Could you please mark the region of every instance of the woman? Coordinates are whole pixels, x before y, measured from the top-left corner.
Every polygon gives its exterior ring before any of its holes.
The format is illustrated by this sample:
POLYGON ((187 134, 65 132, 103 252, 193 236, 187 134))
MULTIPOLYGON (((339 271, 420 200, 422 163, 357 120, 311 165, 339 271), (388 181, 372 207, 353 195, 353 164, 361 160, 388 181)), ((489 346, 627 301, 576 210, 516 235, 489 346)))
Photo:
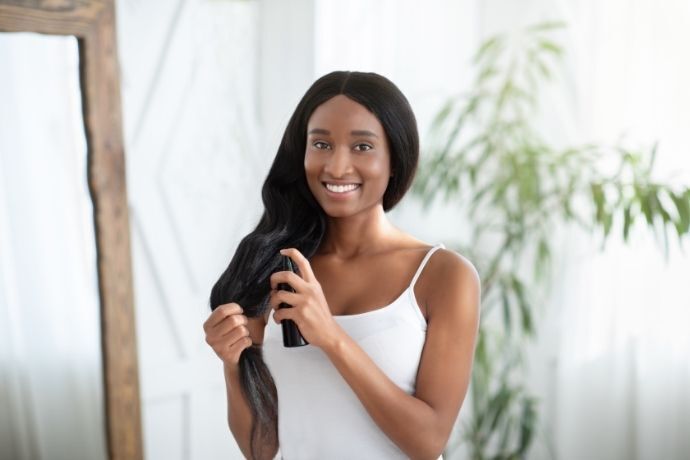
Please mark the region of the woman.
POLYGON ((445 447, 468 387, 479 316, 480 287, 477 274, 470 262, 439 244, 431 247, 394 227, 384 214, 398 203, 412 183, 418 160, 419 143, 415 118, 405 97, 392 82, 374 73, 333 72, 317 80, 302 98, 290 120, 262 190, 265 211, 256 229, 242 240, 228 267, 212 289, 210 302, 213 312, 205 323, 206 340, 223 361, 227 388, 229 428, 247 458, 273 458, 279 450, 285 460, 334 459, 438 458, 445 447), (295 348, 283 347, 280 320, 292 319, 309 345, 295 348), (291 257, 300 274, 280 270, 281 254, 291 257), (288 283, 296 292, 276 290, 279 283, 288 283), (283 302, 294 308, 276 309, 283 302))

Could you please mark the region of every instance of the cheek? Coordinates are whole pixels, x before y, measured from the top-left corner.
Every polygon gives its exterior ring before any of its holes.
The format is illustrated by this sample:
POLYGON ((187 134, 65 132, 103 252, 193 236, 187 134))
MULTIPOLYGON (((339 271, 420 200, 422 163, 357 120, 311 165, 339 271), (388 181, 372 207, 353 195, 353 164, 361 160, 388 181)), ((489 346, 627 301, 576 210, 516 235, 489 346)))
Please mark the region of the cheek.
POLYGON ((320 165, 319 165, 315 155, 311 154, 307 151, 304 158, 304 163, 305 173, 308 175, 318 173, 320 165))
POLYGON ((316 193, 316 189, 320 188, 319 176, 322 166, 318 160, 318 155, 311 155, 306 151, 304 159, 304 167, 306 180, 308 188, 313 192, 311 193, 316 193))
POLYGON ((390 164, 388 159, 381 158, 371 162, 367 166, 367 175, 371 178, 376 178, 381 180, 387 182, 390 174, 390 164))

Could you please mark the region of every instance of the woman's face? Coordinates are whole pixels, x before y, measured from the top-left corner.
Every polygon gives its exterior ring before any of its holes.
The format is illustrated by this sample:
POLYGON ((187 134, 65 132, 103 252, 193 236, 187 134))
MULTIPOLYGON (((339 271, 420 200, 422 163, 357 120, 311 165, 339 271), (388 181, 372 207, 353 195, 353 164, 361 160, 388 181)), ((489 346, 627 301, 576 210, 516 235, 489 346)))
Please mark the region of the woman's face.
POLYGON ((305 172, 309 188, 327 215, 334 217, 344 217, 353 215, 382 203, 384 193, 387 187, 390 175, 390 156, 388 144, 384 129, 376 116, 363 106, 343 95, 337 95, 316 108, 308 121, 305 160, 305 172))

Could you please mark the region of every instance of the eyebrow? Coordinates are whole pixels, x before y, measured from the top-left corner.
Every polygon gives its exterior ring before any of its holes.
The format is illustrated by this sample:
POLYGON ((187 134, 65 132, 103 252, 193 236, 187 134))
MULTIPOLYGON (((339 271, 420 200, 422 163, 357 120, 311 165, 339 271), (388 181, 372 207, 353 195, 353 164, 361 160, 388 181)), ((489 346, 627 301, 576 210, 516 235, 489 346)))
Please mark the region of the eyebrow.
MULTIPOLYGON (((349 133, 354 136, 363 136, 374 137, 379 138, 374 132, 367 130, 354 130, 349 133)), ((310 134, 315 134, 330 135, 331 133, 330 131, 325 129, 319 128, 314 128, 307 133, 310 134)))

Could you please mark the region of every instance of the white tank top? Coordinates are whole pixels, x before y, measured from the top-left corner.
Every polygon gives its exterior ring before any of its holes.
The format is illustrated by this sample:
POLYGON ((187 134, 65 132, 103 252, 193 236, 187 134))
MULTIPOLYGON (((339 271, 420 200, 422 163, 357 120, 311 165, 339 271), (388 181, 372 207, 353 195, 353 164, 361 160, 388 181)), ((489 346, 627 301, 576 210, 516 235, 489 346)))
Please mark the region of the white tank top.
MULTIPOLYGON (((277 457, 285 460, 390 459, 403 459, 408 458, 374 422, 356 395, 321 349, 312 345, 290 348, 283 347, 281 325, 269 319, 264 333, 263 356, 276 384, 278 399, 278 424, 279 450, 277 457)), ((337 322, 358 344, 393 382, 409 394, 414 394, 418 367, 425 340, 427 325, 415 298, 414 285, 433 252, 444 246, 438 243, 426 254, 408 287, 390 304, 375 310, 358 314, 333 316, 337 322)))

